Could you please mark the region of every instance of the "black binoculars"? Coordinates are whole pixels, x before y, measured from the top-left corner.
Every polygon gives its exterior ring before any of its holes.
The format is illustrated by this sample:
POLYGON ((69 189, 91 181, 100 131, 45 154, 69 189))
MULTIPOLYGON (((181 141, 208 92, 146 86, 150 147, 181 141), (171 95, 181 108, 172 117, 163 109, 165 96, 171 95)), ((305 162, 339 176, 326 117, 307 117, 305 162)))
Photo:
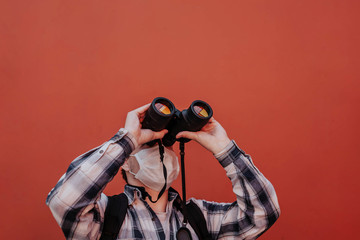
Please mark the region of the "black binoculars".
MULTIPOLYGON (((168 129, 168 133, 163 137, 162 142, 164 146, 168 147, 173 145, 176 141, 176 136, 179 132, 184 131, 190 131, 195 132, 201 130, 202 127, 205 126, 212 116, 213 112, 210 106, 205 102, 200 100, 196 100, 191 104, 189 108, 182 111, 177 110, 174 105, 171 101, 163 97, 156 97, 152 102, 150 106, 145 115, 144 119, 142 123, 142 128, 146 129, 150 129, 154 131, 160 131, 164 129, 168 129)), ((190 141, 189 139, 181 139, 185 142, 190 141)), ((154 143, 150 141, 149 145, 153 145, 154 143)))

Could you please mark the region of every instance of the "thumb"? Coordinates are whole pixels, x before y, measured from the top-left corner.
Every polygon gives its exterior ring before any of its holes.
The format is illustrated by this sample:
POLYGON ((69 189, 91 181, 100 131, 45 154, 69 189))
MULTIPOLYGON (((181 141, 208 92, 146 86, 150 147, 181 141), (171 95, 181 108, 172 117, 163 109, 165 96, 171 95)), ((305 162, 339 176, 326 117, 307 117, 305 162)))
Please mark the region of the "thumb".
POLYGON ((196 132, 184 131, 179 133, 176 136, 176 138, 186 138, 194 140, 198 140, 197 139, 198 136, 196 132))
POLYGON ((169 131, 166 129, 164 129, 158 132, 152 132, 154 133, 153 135, 153 139, 160 139, 164 137, 164 135, 169 131))

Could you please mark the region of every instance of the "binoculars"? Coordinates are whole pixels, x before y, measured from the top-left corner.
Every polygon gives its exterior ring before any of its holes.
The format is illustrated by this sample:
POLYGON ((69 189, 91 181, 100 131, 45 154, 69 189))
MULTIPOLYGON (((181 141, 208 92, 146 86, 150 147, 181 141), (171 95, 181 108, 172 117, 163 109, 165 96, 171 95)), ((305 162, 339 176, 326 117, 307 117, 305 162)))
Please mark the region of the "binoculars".
MULTIPOLYGON (((184 131, 190 131, 195 132, 201 130, 202 127, 205 126, 212 116, 213 112, 210 106, 205 102, 200 100, 196 100, 188 107, 190 108, 180 111, 175 108, 174 104, 169 100, 163 97, 156 97, 152 102, 150 106, 145 115, 142 125, 142 129, 150 129, 154 131, 160 131, 164 129, 168 129, 168 133, 163 137, 162 142, 164 146, 168 147, 173 145, 177 141, 176 136, 179 132, 184 131)), ((191 140, 183 138, 182 141, 186 142, 191 140)), ((154 143, 150 141, 149 145, 153 145, 154 143)))

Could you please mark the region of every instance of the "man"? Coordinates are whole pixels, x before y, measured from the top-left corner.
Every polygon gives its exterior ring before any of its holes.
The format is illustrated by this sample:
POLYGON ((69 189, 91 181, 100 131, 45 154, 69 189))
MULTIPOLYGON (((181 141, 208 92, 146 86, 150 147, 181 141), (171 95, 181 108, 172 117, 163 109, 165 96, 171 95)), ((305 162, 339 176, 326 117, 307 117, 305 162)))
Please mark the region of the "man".
MULTIPOLYGON (((178 165, 176 156, 171 149, 165 149, 163 161, 168 173, 166 191, 158 199, 160 188, 164 185, 162 172, 163 168, 162 164, 157 164, 155 160, 160 158, 160 154, 154 150, 157 146, 151 147, 144 145, 149 141, 162 138, 168 130, 154 132, 148 129, 141 129, 141 123, 150 104, 146 105, 128 113, 125 125, 113 138, 102 145, 76 158, 70 165, 67 171, 48 195, 47 203, 67 239, 99 239, 102 233, 104 214, 109 198, 102 192, 107 183, 111 181, 121 167, 125 172, 128 183, 125 187, 125 193, 128 199, 127 213, 117 239, 176 239, 176 232, 182 226, 183 214, 172 205, 177 197, 177 193, 168 190, 171 183, 176 177, 178 173, 178 165), (150 197, 145 197, 143 192, 137 187, 143 187, 150 197), (154 164, 147 165, 147 161, 153 161, 154 164)), ((212 117, 209 122, 199 132, 181 132, 177 136, 191 139, 196 141, 212 153, 225 170, 232 183, 236 199, 235 203, 216 203, 203 200, 191 199, 201 210, 205 218, 207 227, 213 239, 255 239, 270 227, 279 216, 280 212, 275 190, 271 184, 259 171, 253 164, 251 158, 238 148, 234 141, 230 141, 224 128, 212 117)), ((189 223, 187 227, 190 231, 193 239, 199 239, 189 223)))

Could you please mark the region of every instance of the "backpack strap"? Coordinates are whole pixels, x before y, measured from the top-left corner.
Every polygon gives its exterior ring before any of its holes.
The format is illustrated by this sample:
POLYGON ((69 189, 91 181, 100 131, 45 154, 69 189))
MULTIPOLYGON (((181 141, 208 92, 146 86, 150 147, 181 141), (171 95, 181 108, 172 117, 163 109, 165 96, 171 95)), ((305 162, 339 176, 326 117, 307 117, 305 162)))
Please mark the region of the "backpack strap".
POLYGON ((196 233, 200 240, 208 240, 212 239, 210 234, 207 228, 207 226, 205 218, 200 208, 194 202, 190 200, 186 205, 187 216, 188 218, 189 223, 196 233))
MULTIPOLYGON (((123 193, 108 197, 108 203, 105 212, 103 228, 102 234, 99 240, 115 240, 118 235, 126 215, 128 206, 128 201, 127 196, 123 193)), ((188 221, 191 226, 194 230, 200 240, 208 240, 212 239, 207 227, 206 221, 204 216, 201 210, 193 201, 188 201, 190 202, 185 205, 188 216, 188 221)), ((179 196, 174 202, 175 207, 180 211, 183 212, 183 210, 181 207, 181 200, 179 196)))
POLYGON ((124 192, 120 194, 108 197, 108 201, 107 206, 105 212, 103 228, 102 233, 100 240, 114 240, 116 239, 126 215, 128 206, 128 201, 127 197, 124 192))

